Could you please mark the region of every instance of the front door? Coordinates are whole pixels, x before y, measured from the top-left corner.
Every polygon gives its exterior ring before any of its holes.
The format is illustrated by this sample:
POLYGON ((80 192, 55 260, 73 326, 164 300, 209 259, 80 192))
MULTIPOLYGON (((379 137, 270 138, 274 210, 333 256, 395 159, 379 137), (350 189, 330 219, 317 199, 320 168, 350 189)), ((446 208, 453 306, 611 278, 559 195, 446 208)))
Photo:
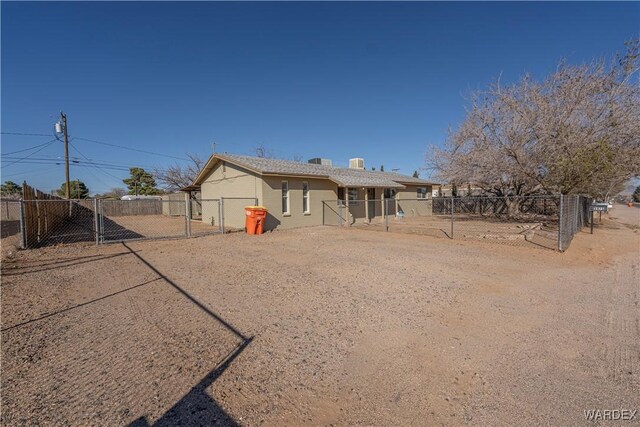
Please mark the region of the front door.
POLYGON ((368 208, 368 220, 369 220, 375 217, 376 210, 375 193, 375 188, 367 188, 368 208))

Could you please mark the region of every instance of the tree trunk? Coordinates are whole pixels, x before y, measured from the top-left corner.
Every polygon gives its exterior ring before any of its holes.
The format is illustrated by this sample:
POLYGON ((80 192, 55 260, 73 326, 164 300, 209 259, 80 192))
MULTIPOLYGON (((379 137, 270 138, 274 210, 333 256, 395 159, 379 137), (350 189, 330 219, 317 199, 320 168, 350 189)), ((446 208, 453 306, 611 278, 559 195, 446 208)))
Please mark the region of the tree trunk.
POLYGON ((505 203, 507 207, 507 218, 511 219, 515 219, 519 217, 520 215, 520 208, 522 201, 520 198, 506 198, 505 203))

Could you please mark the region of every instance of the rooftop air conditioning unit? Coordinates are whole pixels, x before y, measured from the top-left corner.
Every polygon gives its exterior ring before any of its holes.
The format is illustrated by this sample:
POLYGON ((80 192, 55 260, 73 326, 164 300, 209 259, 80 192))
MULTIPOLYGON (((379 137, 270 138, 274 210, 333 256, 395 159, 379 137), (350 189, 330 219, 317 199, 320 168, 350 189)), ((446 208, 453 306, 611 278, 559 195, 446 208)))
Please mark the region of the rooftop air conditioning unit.
POLYGON ((318 158, 320 157, 316 158, 313 158, 308 160, 308 163, 313 164, 323 165, 328 166, 332 166, 332 162, 330 159, 318 158))
POLYGON ((362 158, 351 158, 353 159, 349 159, 349 168, 354 169, 364 169, 364 159, 362 158))

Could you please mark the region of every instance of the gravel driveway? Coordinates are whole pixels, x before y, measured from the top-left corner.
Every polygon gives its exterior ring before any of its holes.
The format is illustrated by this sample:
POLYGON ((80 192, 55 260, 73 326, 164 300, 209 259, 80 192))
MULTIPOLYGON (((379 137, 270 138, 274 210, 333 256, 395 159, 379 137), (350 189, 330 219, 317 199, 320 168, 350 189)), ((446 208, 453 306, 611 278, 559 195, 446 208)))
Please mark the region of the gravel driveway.
POLYGON ((309 425, 585 425, 585 409, 640 409, 640 210, 618 206, 593 235, 579 233, 566 253, 402 234, 323 227, 276 232, 260 236, 237 234, 168 241, 149 241, 99 246, 70 246, 18 252, 2 264, 2 425, 11 425, 309 425))

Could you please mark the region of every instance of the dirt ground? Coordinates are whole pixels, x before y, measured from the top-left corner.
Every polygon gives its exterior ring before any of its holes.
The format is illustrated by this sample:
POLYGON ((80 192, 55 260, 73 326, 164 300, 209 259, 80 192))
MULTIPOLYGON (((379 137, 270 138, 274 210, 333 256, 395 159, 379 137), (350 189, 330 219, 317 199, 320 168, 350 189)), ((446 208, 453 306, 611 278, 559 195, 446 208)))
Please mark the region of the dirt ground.
POLYGON ((13 253, 2 263, 2 425, 10 425, 320 425, 585 425, 584 411, 594 409, 640 410, 640 209, 617 206, 593 235, 579 233, 566 253, 416 235, 323 227, 276 232, 260 236, 240 234, 206 236, 187 240, 144 241, 98 246, 74 245, 13 253))

